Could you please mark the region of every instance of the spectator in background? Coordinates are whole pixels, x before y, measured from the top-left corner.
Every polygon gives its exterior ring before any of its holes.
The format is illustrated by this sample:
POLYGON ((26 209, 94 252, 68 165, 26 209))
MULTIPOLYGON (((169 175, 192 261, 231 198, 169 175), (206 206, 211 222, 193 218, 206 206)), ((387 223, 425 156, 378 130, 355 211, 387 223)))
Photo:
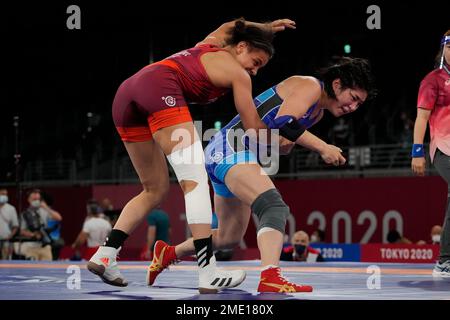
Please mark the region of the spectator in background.
POLYGON ((102 210, 102 212, 109 211, 115 210, 114 209, 114 207, 110 199, 106 197, 101 200, 100 206, 102 210))
POLYGON ((156 241, 161 240, 167 243, 170 243, 170 225, 169 216, 159 205, 157 208, 151 211, 147 218, 148 227, 147 234, 147 239, 146 244, 141 255, 141 260, 151 260, 153 257, 152 253, 154 245, 156 241))
POLYGON ((441 240, 442 227, 440 225, 436 225, 432 227, 431 232, 431 240, 432 244, 440 244, 441 240))
POLYGON ((75 256, 80 257, 86 260, 90 259, 92 255, 96 252, 99 246, 103 245, 112 229, 111 224, 105 219, 101 217, 101 208, 96 200, 92 199, 87 202, 86 210, 87 208, 87 216, 84 222, 83 227, 72 246, 72 248, 76 250, 75 256), (83 254, 81 254, 81 248, 86 245, 86 248, 83 254))
MULTIPOLYGON (((63 248, 65 244, 64 239, 62 239, 60 234, 61 226, 61 221, 53 219, 50 216, 47 222, 46 228, 52 241, 51 242, 52 254, 53 260, 58 260, 60 253, 61 249, 63 248)), ((53 205, 53 198, 48 194, 44 192, 41 192, 41 202, 51 208, 53 205)))
POLYGON ((48 231, 46 228, 49 218, 58 221, 62 221, 62 217, 60 213, 50 208, 41 197, 41 191, 38 189, 34 189, 28 192, 27 199, 29 206, 25 211, 21 213, 22 216, 20 228, 20 235, 33 241, 28 241, 18 244, 15 249, 16 253, 24 256, 29 259, 40 260, 52 260, 51 239, 48 231))
POLYGON ((11 245, 9 241, 16 235, 19 226, 17 212, 14 206, 10 205, 8 202, 8 191, 4 188, 0 188, 0 259, 7 259, 11 256, 12 250, 11 245))
POLYGON ((321 230, 322 229, 317 229, 311 234, 310 243, 324 243, 325 241, 325 231, 321 230))
POLYGON ((98 217, 106 219, 111 225, 112 226, 114 226, 117 221, 118 218, 121 210, 115 210, 115 209, 111 201, 107 196, 100 201, 99 208, 100 212, 98 217))
POLYGON ((324 260, 319 251, 309 246, 310 243, 308 234, 303 231, 297 231, 294 235, 291 240, 291 245, 283 248, 281 253, 280 260, 287 261, 296 261, 317 262, 325 261, 324 260))
POLYGON ((442 231, 442 227, 439 225, 435 225, 431 228, 430 237, 430 238, 428 242, 423 240, 418 241, 417 243, 418 245, 433 244, 440 244, 441 235, 442 231))
POLYGON ((412 242, 408 239, 402 236, 396 229, 393 229, 389 231, 387 235, 387 239, 388 243, 393 244, 411 244, 412 242))

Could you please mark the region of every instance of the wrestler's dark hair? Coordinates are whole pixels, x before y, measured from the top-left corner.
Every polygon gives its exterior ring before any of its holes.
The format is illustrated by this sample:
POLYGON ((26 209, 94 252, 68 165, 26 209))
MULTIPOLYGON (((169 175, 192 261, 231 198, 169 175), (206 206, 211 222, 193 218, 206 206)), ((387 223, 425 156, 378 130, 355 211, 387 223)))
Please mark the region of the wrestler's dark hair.
POLYGON ((275 51, 272 43, 274 38, 274 35, 269 27, 263 28, 247 24, 246 23, 244 18, 240 18, 235 21, 235 25, 229 32, 229 37, 225 41, 227 45, 236 45, 242 41, 247 42, 251 48, 260 49, 267 53, 270 59, 274 55, 275 51))
POLYGON ((323 68, 318 71, 318 78, 324 82, 324 88, 327 94, 331 98, 337 99, 332 86, 332 82, 336 79, 340 79, 341 83, 343 89, 351 88, 352 89, 356 88, 361 89, 367 92, 367 97, 366 101, 373 98, 377 95, 377 91, 375 87, 375 79, 373 75, 369 61, 361 58, 341 57, 333 57, 333 62, 330 66, 323 68))
MULTIPOLYGON (((440 63, 443 52, 445 46, 441 46, 435 58, 435 68, 438 68, 440 65, 440 63)), ((450 36, 450 30, 446 30, 448 31, 443 35, 443 37, 450 36)), ((444 61, 448 64, 450 64, 450 61, 446 61, 444 56, 444 61)))

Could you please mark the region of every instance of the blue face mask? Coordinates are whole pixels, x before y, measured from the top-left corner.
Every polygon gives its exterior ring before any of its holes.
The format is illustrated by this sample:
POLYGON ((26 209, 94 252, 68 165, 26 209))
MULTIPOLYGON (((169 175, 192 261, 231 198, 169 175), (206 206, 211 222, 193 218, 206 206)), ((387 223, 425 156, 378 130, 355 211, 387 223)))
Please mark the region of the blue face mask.
POLYGON ((300 256, 303 255, 304 251, 305 253, 306 247, 307 246, 301 245, 296 244, 295 246, 294 244, 296 254, 300 256))
POLYGON ((4 204, 8 202, 8 200, 9 200, 7 195, 0 195, 0 204, 4 204))

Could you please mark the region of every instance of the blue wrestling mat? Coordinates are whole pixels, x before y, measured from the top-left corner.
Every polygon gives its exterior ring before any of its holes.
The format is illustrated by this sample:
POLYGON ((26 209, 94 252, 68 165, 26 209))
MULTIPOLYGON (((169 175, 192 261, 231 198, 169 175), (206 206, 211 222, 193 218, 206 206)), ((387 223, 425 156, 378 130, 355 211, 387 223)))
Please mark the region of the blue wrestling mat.
POLYGON ((432 275, 433 264, 379 264, 335 262, 315 263, 282 262, 283 274, 291 281, 314 286, 314 292, 293 294, 260 294, 256 291, 259 279, 259 261, 246 261, 219 262, 219 267, 246 270, 247 278, 239 287, 222 291, 217 295, 199 295, 197 289, 196 263, 184 261, 161 273, 153 287, 148 287, 145 282, 147 264, 140 262, 120 262, 121 269, 129 283, 128 287, 113 287, 102 282, 99 278, 87 271, 84 263, 66 261, 54 262, 0 261, 0 300, 182 300, 318 300, 439 300, 450 299, 450 280, 434 279, 432 275))

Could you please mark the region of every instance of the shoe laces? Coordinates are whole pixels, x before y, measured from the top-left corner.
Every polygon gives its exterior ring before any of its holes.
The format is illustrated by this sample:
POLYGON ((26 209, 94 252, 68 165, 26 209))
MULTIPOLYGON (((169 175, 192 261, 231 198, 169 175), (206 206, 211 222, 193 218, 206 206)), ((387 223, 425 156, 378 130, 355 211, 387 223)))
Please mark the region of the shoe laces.
POLYGON ((279 268, 277 268, 276 273, 277 271, 277 275, 280 280, 286 284, 293 286, 299 286, 296 284, 291 282, 288 278, 283 275, 282 276, 281 269, 279 268))
POLYGON ((447 260, 441 264, 441 266, 445 266, 450 267, 450 260, 447 260))
POLYGON ((442 263, 443 264, 439 263, 438 265, 438 268, 440 268, 441 272, 450 272, 450 260, 448 260, 442 263))

